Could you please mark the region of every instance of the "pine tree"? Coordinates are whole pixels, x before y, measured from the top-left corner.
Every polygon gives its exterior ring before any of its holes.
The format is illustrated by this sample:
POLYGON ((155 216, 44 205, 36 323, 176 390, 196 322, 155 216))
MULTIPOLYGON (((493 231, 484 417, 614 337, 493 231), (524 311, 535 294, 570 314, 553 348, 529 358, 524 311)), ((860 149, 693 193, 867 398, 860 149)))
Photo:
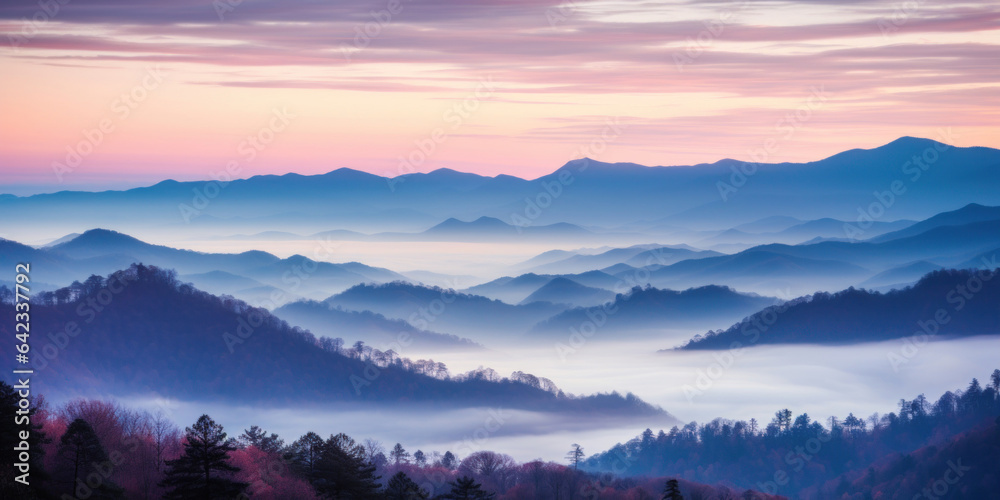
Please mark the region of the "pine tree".
POLYGON ((404 449, 400 443, 396 443, 394 447, 390 453, 390 456, 393 460, 394 464, 398 466, 403 463, 409 463, 410 454, 404 449))
POLYGON ((419 466, 422 467, 426 466, 427 462, 426 455, 421 450, 417 450, 413 455, 414 463, 419 466))
POLYGON ((207 415, 202 415, 193 427, 185 428, 184 453, 178 459, 165 462, 168 468, 165 479, 160 484, 169 490, 163 497, 169 500, 182 500, 195 499, 204 500, 231 499, 242 493, 248 485, 231 479, 232 475, 240 469, 228 463, 229 453, 235 449, 228 440, 222 426, 216 423, 207 415))
POLYGON ((104 499, 122 498, 123 492, 109 477, 115 466, 109 461, 108 455, 92 427, 87 421, 78 418, 71 423, 61 438, 57 453, 57 458, 61 472, 62 490, 73 492, 78 496, 85 496, 89 498, 104 499))
POLYGON ((291 444, 283 457, 291 464, 291 468, 300 476, 310 481, 315 480, 316 466, 319 461, 323 451, 324 441, 318 434, 310 431, 291 444))
POLYGON ((451 486, 451 491, 441 498, 452 500, 489 500, 494 498, 496 494, 486 492, 481 489, 481 485, 477 483, 471 478, 467 476, 464 476, 454 482, 447 483, 451 486))
POLYGON ((663 497, 662 495, 662 500, 684 500, 684 499, 680 492, 679 484, 677 479, 671 479, 666 482, 663 497))
POLYGON ((377 481, 380 477, 375 474, 376 468, 368 463, 365 459, 364 449, 348 436, 342 433, 331 437, 325 442, 319 459, 316 463, 313 484, 318 492, 333 499, 376 498, 379 493, 380 487, 377 481))
POLYGON ((253 424, 249 429, 245 429, 243 434, 238 439, 239 443, 244 447, 249 446, 253 446, 267 453, 275 453, 281 450, 285 443, 280 439, 278 435, 273 433, 268 435, 266 431, 253 424))
POLYGON ((430 498, 428 493, 422 489, 401 470, 393 476, 388 483, 385 496, 387 500, 422 500, 430 498))

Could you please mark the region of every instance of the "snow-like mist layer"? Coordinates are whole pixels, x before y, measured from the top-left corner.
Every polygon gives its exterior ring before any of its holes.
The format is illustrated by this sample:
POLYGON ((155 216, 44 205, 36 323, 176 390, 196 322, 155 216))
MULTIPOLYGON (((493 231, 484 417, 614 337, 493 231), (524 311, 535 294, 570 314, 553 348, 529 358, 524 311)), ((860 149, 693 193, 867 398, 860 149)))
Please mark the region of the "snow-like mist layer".
MULTIPOLYGON (((912 351, 905 340, 849 346, 753 347, 729 359, 725 352, 690 351, 652 352, 641 344, 608 343, 595 340, 580 346, 563 361, 555 349, 483 354, 473 359, 468 355, 440 356, 456 373, 482 365, 493 367, 503 374, 522 369, 551 379, 568 392, 631 391, 645 400, 663 407, 682 421, 706 422, 717 417, 770 421, 775 411, 785 407, 823 421, 833 415, 842 418, 851 412, 858 416, 897 411, 896 402, 901 398, 911 399, 921 393, 934 400, 944 391, 962 389, 974 376, 984 380, 1000 363, 1000 338, 979 337, 961 340, 935 340, 912 351), (890 361, 890 353, 897 360, 896 369, 890 361)), ((670 423, 651 421, 644 425, 588 419, 583 415, 551 415, 492 408, 440 411, 385 407, 376 409, 328 408, 245 408, 201 403, 173 402, 167 406, 177 424, 190 426, 201 413, 209 413, 234 435, 253 424, 278 433, 288 442, 311 430, 323 435, 344 432, 358 439, 372 437, 390 445, 399 442, 412 451, 451 450, 463 457, 482 448, 510 454, 519 460, 543 459, 561 462, 570 443, 579 443, 591 454, 636 436, 647 426, 656 430, 670 423)), ((154 410, 165 407, 148 401, 124 401, 154 410)))

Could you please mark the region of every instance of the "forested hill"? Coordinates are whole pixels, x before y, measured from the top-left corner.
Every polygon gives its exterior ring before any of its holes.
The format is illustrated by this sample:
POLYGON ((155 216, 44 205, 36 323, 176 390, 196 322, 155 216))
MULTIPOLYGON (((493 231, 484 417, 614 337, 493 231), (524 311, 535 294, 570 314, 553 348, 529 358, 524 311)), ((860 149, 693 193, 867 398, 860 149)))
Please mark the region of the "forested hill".
POLYGON ((696 337, 679 349, 728 349, 737 341, 739 345, 808 343, 819 344, 840 344, 887 340, 922 334, 955 337, 1000 333, 1000 277, 1000 269, 992 270, 934 270, 912 286, 884 293, 852 288, 836 293, 817 293, 811 296, 764 309, 727 329, 696 337))
POLYGON ((722 481, 743 488, 804 500, 883 499, 913 499, 943 477, 952 464, 963 464, 961 480, 956 482, 956 473, 949 474, 948 491, 929 498, 973 499, 995 498, 1000 484, 997 466, 1000 452, 1000 371, 994 369, 985 385, 974 379, 963 389, 948 391, 932 402, 922 394, 911 400, 900 399, 897 411, 882 415, 847 414, 818 421, 806 413, 795 414, 789 409, 778 410, 770 422, 719 419, 699 425, 695 422, 656 433, 650 429, 635 438, 589 457, 580 467, 592 471, 614 471, 621 475, 652 476, 671 474, 694 481, 711 484, 722 481))
MULTIPOLYGON (((518 372, 504 379, 487 370, 451 377, 442 363, 404 359, 390 351, 380 352, 360 344, 350 349, 331 338, 316 339, 310 332, 291 326, 267 312, 231 298, 214 296, 177 281, 173 272, 150 266, 135 265, 102 278, 97 276, 59 291, 40 294, 31 301, 32 364, 36 371, 34 388, 47 395, 89 395, 114 392, 118 397, 153 393, 188 400, 229 400, 247 404, 259 402, 286 403, 364 402, 405 403, 471 407, 488 405, 544 411, 584 411, 595 415, 670 416, 633 396, 614 393, 582 397, 566 396, 548 381, 518 372)), ((13 317, 10 291, 3 288, 2 315, 13 317)), ((0 347, 2 355, 14 359, 11 341, 0 347)), ((13 339, 12 324, 0 324, 2 334, 13 339)))

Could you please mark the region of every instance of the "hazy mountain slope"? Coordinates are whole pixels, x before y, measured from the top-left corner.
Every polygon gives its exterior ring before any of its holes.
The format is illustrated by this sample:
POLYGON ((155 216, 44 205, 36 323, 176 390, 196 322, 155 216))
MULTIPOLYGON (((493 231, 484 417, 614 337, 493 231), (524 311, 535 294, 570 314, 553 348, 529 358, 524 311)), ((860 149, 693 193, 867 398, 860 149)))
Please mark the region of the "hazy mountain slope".
POLYGON ((745 345, 803 343, 812 344, 843 344, 886 340, 924 334, 951 337, 1000 334, 1000 279, 994 279, 998 269, 994 272, 969 270, 943 270, 930 273, 912 287, 881 293, 851 288, 834 294, 821 293, 760 311, 723 331, 695 338, 682 349, 728 349, 734 341, 745 345))
POLYGON ((994 220, 1000 220, 1000 206, 985 206, 975 203, 971 203, 959 209, 940 213, 902 229, 871 238, 869 242, 876 243, 918 235, 932 229, 943 226, 955 226, 994 220))
POLYGON ((273 311, 274 315, 291 323, 308 329, 316 335, 343 338, 348 346, 357 341, 362 341, 377 348, 387 349, 391 344, 402 356, 411 351, 428 352, 455 349, 475 350, 483 347, 471 341, 454 336, 415 328, 405 321, 396 319, 390 320, 381 315, 367 311, 360 312, 335 309, 324 303, 313 301, 299 301, 287 304, 273 311))
POLYGON ((325 302, 333 306, 356 311, 372 311, 390 318, 403 319, 418 328, 450 333, 469 338, 488 346, 496 342, 513 341, 534 324, 561 311, 567 307, 548 303, 536 303, 524 305, 513 305, 479 296, 465 294, 439 288, 426 287, 399 282, 377 285, 357 285, 341 293, 328 298, 325 302))
POLYGON ((528 304, 532 302, 542 302, 561 303, 576 306, 589 306, 601 304, 614 299, 615 293, 604 289, 588 287, 564 277, 556 277, 532 293, 521 302, 521 304, 528 304))
POLYGON ((691 327, 695 325, 720 324, 735 320, 776 302, 776 298, 742 294, 729 288, 716 286, 707 286, 680 291, 651 288, 634 288, 628 293, 618 295, 612 303, 593 307, 570 309, 536 325, 531 331, 534 336, 548 334, 568 335, 571 329, 581 330, 583 324, 590 323, 598 328, 620 332, 644 330, 661 330, 691 327))
POLYGON ((643 244, 624 248, 615 248, 598 254, 590 255, 577 254, 564 259, 534 267, 533 271, 538 273, 553 274, 571 274, 606 268, 619 263, 628 263, 639 266, 652 265, 669 265, 683 260, 722 255, 717 252, 697 250, 660 245, 643 244))
MULTIPOLYGON (((237 402, 241 405, 266 404, 322 405, 332 403, 384 403, 398 406, 434 403, 437 407, 471 407, 482 406, 529 409, 535 411, 561 411, 650 418, 667 415, 632 396, 602 395, 575 399, 507 379, 497 383, 474 377, 464 381, 437 379, 404 369, 399 359, 376 369, 373 378, 371 363, 319 348, 313 334, 291 327, 265 310, 249 308, 238 302, 221 299, 176 282, 168 272, 145 266, 135 266, 107 278, 114 285, 83 291, 79 297, 57 305, 32 304, 32 325, 40 331, 52 332, 58 340, 40 339, 35 343, 33 389, 50 396, 115 393, 119 398, 155 396, 193 401, 237 402), (98 310, 89 305, 102 293, 113 297, 98 310), (55 346, 56 355, 44 356, 42 342, 55 346), (70 323, 79 327, 64 337, 57 337, 70 323)), ((13 341, 0 346, 0 355, 13 357, 13 341)), ((5 336, 13 336, 11 323, 3 323, 0 330, 5 336)), ((13 314, 13 305, 4 302, 0 307, 5 315, 13 314)))
MULTIPOLYGON (((716 284, 774 294, 789 288, 792 294, 806 293, 827 287, 844 288, 872 274, 869 270, 841 260, 800 257, 762 250, 769 247, 757 247, 731 255, 683 261, 654 270, 648 274, 648 281, 656 286, 678 288, 716 284)), ((635 271, 626 271, 618 276, 636 275, 635 271)))

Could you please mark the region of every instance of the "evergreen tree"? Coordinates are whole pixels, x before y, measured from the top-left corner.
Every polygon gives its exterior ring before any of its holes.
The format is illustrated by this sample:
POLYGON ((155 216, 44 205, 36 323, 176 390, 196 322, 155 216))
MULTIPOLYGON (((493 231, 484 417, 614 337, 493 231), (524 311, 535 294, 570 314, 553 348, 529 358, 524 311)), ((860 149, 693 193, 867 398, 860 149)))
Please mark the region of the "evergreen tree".
POLYGON ((242 447, 253 446, 267 453, 275 453, 281 450, 284 445, 284 441, 280 439, 278 435, 273 433, 268 435, 266 431, 253 424, 249 429, 245 429, 243 433, 238 440, 242 447))
POLYGON ((421 450, 417 450, 413 456, 415 464, 421 467, 426 466, 427 462, 426 455, 421 450))
POLYGON ((315 480, 316 466, 319 461, 323 451, 324 441, 318 434, 310 431, 291 444, 283 457, 291 464, 291 468, 300 476, 310 481, 315 480))
POLYGON ((457 466, 457 458, 451 451, 446 451, 441 460, 441 465, 447 469, 454 470, 457 466))
POLYGON ((385 497, 388 500, 424 500, 429 498, 428 493, 422 489, 402 471, 395 474, 390 480, 387 486, 385 497))
POLYGON ((366 461, 363 447, 354 442, 351 438, 342 433, 331 437, 323 444, 321 456, 316 463, 313 484, 317 491, 323 495, 333 499, 359 499, 376 498, 379 494, 380 485, 376 482, 379 478, 375 473, 376 468, 366 461))
POLYGON ((477 483, 471 478, 467 476, 464 476, 454 482, 447 483, 451 486, 451 491, 441 498, 452 500, 489 500, 494 498, 496 494, 486 492, 481 489, 481 485, 477 483))
POLYGON ((680 492, 679 484, 677 479, 669 479, 666 483, 662 500, 684 500, 680 492))
POLYGON ((396 443, 393 449, 391 450, 390 455, 395 465, 399 465, 403 463, 409 463, 410 454, 404 449, 400 443, 396 443))
POLYGON ((581 446, 574 443, 571 449, 566 456, 570 463, 575 469, 579 469, 579 463, 581 462, 585 455, 581 446))
POLYGON ((229 453, 235 449, 229 440, 221 425, 217 424, 207 415, 202 415, 193 427, 185 428, 184 453, 178 459, 167 461, 166 477, 160 484, 169 490, 163 498, 170 500, 182 500, 197 499, 202 500, 231 499, 241 494, 248 485, 231 479, 232 475, 240 469, 228 463, 229 453))
POLYGON ((49 476, 43 468, 44 451, 42 445, 52 441, 41 430, 42 426, 36 419, 37 408, 33 405, 26 415, 18 415, 18 404, 21 399, 17 390, 4 381, 0 381, 0 463, 6 464, 0 469, 0 498, 12 498, 28 500, 44 497, 41 486, 49 476), (24 463, 17 456, 22 452, 15 449, 23 446, 19 435, 20 431, 30 431, 27 443, 28 461, 24 472, 13 464, 24 463), (29 425, 23 425, 22 421, 15 419, 28 417, 29 425), (14 479, 20 476, 30 484, 24 484, 14 479), (25 472, 30 475, 24 477, 25 472))
POLYGON ((60 466, 59 482, 61 483, 59 490, 65 492, 71 492, 77 496, 99 499, 107 499, 122 498, 123 492, 109 477, 114 468, 105 450, 91 425, 85 420, 77 418, 70 424, 60 440, 57 453, 57 459, 60 466))

